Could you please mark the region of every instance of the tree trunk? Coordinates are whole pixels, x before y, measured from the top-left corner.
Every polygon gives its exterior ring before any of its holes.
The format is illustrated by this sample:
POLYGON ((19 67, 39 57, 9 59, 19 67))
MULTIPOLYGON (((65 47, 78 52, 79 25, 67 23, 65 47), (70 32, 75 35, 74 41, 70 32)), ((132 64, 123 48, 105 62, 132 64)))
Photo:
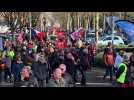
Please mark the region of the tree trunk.
POLYGON ((30 28, 29 26, 30 32, 30 33, 29 37, 30 35, 29 39, 31 40, 31 26, 32 28, 31 18, 32 14, 31 16, 31 12, 29 12, 29 20, 30 28))
POLYGON ((78 24, 77 25, 77 30, 80 26, 80 18, 78 14, 77 17, 78 24))
POLYGON ((122 12, 119 12, 119 18, 122 19, 122 12))
POLYGON ((104 13, 103 15, 103 34, 105 32, 106 24, 106 18, 104 13))
POLYGON ((95 25, 96 21, 96 17, 95 19, 96 16, 94 12, 93 17, 93 29, 97 28, 96 27, 96 23, 95 25))
POLYGON ((98 32, 99 28, 99 14, 100 13, 96 12, 96 44, 98 49, 98 40, 99 36, 98 32))
POLYGON ((124 20, 126 20, 127 16, 127 12, 124 12, 124 20))

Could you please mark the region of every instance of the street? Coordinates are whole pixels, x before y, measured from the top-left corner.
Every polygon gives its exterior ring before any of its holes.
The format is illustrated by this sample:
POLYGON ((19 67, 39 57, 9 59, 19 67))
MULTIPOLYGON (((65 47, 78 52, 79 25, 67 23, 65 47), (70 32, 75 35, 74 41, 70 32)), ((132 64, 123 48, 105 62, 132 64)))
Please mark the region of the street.
MULTIPOLYGON (((105 79, 107 80, 103 80, 103 76, 105 73, 105 69, 103 68, 99 68, 95 67, 91 69, 93 70, 91 71, 87 71, 87 81, 86 85, 88 85, 85 87, 115 87, 114 83, 116 83, 114 81, 112 82, 109 81, 109 76, 105 79)), ((81 83, 76 83, 76 87, 81 87, 80 84, 81 83)), ((115 77, 114 78, 115 80, 115 77)))
MULTIPOLYGON (((103 80, 103 75, 105 74, 105 70, 106 69, 102 68, 95 67, 91 69, 93 70, 91 71, 88 70, 86 74, 88 75, 86 75, 87 77, 86 76, 87 80, 86 87, 116 87, 114 85, 114 81, 111 83, 109 80, 109 76, 105 79, 107 80, 103 80)), ((0 87, 13 87, 13 84, 11 83, 4 83, 6 82, 2 83, 1 82, 0 87)), ((81 87, 80 82, 78 82, 77 84, 76 82, 76 87, 81 87)), ((78 71, 79 77, 78 78, 79 80, 77 81, 80 81, 81 76, 79 72, 78 71)))

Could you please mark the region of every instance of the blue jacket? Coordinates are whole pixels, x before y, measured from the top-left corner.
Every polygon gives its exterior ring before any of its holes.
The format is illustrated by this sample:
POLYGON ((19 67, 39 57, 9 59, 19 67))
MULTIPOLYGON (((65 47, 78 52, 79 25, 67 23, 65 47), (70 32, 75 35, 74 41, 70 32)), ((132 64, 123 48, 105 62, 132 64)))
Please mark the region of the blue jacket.
POLYGON ((24 64, 22 63, 18 64, 15 62, 12 67, 12 73, 13 73, 15 77, 19 76, 21 71, 24 66, 24 64))

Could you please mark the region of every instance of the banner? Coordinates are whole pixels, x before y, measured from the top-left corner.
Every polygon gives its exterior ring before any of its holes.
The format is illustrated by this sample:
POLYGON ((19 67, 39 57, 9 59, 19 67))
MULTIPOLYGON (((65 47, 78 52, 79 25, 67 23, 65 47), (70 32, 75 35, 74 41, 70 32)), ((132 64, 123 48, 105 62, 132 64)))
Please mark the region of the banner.
POLYGON ((83 28, 82 27, 80 28, 71 34, 71 38, 74 40, 76 40, 84 36, 83 33, 84 35, 83 28))
POLYGON ((38 31, 39 30, 33 30, 35 31, 34 35, 36 32, 36 34, 38 41, 43 41, 43 40, 45 37, 46 33, 38 31))

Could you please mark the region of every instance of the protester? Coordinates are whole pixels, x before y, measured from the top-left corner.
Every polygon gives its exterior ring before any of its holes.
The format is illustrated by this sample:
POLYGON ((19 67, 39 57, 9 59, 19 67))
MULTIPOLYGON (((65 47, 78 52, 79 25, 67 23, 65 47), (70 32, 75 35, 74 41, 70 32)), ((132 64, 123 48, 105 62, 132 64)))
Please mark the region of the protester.
POLYGON ((30 66, 24 66, 24 67, 21 72, 21 81, 19 83, 15 84, 15 87, 38 87, 38 82, 36 78, 34 76, 31 69, 30 70, 30 66))
POLYGON ((17 82, 15 81, 20 81, 21 79, 21 74, 20 73, 21 71, 24 66, 23 62, 22 61, 20 56, 19 55, 16 59, 16 60, 13 64, 12 68, 12 72, 14 76, 14 81, 17 82))
POLYGON ((66 87, 71 87, 73 83, 73 81, 71 76, 68 72, 67 74, 66 67, 66 65, 64 64, 60 64, 59 67, 60 68, 62 72, 62 76, 65 80, 66 84, 66 87))
POLYGON ((80 58, 80 65, 79 69, 82 75, 81 84, 82 85, 84 85, 85 87, 86 83, 86 72, 90 65, 89 60, 90 62, 88 55, 88 49, 83 49, 83 53, 82 51, 83 54, 80 58))
POLYGON ((67 73, 69 73, 71 76, 73 80, 73 85, 74 83, 74 86, 77 81, 75 73, 76 68, 75 64, 76 64, 75 60, 73 56, 69 51, 67 54, 66 52, 64 64, 66 65, 67 73))
POLYGON ((62 78, 62 72, 60 68, 58 68, 54 70, 52 78, 48 81, 47 86, 48 87, 65 87, 65 83, 66 85, 64 78, 62 78))
POLYGON ((39 85, 39 87, 46 87, 46 80, 47 76, 48 66, 46 61, 43 56, 44 55, 39 55, 38 59, 36 59, 37 61, 33 63, 32 67, 33 71, 34 74, 38 81, 39 85))
POLYGON ((129 80, 131 88, 132 87, 134 87, 134 51, 133 54, 130 56, 129 61, 129 79, 131 80, 129 80))
POLYGON ((88 48, 89 52, 90 60, 90 66, 91 64, 90 68, 90 70, 92 66, 93 68, 95 65, 95 61, 96 49, 96 45, 92 43, 91 43, 88 48))
POLYGON ((115 74, 117 70, 118 70, 119 66, 123 61, 124 51, 122 50, 120 50, 115 59, 114 70, 115 74))
POLYGON ((5 72, 5 79, 6 81, 10 81, 10 83, 12 79, 11 70, 11 60, 8 55, 4 55, 6 56, 3 58, 3 62, 5 62, 5 67, 6 65, 5 72))
POLYGON ((128 73, 128 57, 126 56, 124 56, 123 61, 119 66, 119 67, 116 74, 116 81, 119 87, 128 87, 129 86, 128 73))
POLYGON ((2 58, 0 58, 0 82, 4 82, 5 80, 5 71, 6 65, 2 60, 2 58))
POLYGON ((78 59, 74 61, 76 62, 75 66, 75 70, 74 72, 75 74, 75 78, 77 74, 77 71, 80 71, 81 75, 82 75, 81 84, 83 86, 87 85, 86 84, 86 71, 90 66, 90 62, 89 64, 90 61, 88 55, 88 49, 86 49, 86 48, 82 41, 80 40, 78 40, 78 43, 76 49, 78 55, 78 59))
POLYGON ((113 74, 112 69, 114 65, 114 59, 112 49, 110 47, 112 46, 106 48, 104 53, 103 56, 104 64, 106 69, 106 73, 104 75, 103 79, 104 81, 106 77, 109 73, 110 75, 110 81, 114 80, 113 79, 113 74))

